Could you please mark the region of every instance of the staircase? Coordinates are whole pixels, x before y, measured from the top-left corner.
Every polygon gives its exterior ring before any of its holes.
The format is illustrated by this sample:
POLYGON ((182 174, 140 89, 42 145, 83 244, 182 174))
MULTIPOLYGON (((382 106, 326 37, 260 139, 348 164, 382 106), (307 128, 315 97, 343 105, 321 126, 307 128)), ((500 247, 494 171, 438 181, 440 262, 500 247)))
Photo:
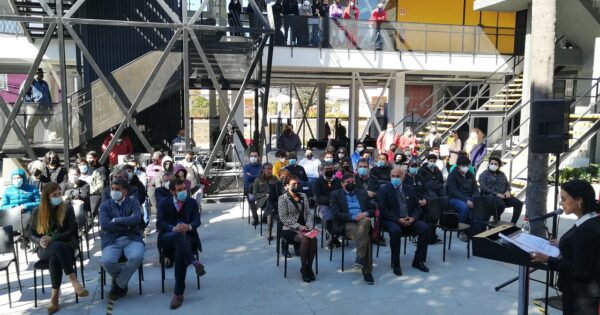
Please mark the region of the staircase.
POLYGON ((493 111, 500 110, 505 111, 509 109, 513 106, 519 103, 522 97, 523 86, 523 82, 522 73, 516 77, 508 84, 505 86, 492 97, 482 106, 484 110, 489 110, 493 111))

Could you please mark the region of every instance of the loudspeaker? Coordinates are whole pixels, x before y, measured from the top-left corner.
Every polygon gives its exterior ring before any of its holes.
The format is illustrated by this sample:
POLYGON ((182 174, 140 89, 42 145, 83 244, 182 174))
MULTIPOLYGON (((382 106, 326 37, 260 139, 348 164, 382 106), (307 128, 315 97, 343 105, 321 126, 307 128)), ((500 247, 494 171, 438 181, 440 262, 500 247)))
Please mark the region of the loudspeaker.
POLYGON ((568 150, 569 130, 569 107, 564 100, 536 100, 531 102, 530 123, 530 137, 529 141, 530 145, 530 151, 534 153, 553 153, 558 154, 568 150))

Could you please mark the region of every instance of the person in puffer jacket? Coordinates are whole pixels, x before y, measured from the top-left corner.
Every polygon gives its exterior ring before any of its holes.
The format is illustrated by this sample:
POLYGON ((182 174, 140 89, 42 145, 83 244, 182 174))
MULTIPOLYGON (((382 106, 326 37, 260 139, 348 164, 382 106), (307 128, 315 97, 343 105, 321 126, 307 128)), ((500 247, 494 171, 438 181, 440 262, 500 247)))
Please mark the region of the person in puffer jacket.
POLYGON ((7 210, 16 207, 20 207, 22 211, 29 213, 40 204, 40 197, 39 190, 35 187, 29 184, 26 172, 22 169, 16 169, 11 175, 11 183, 13 184, 4 191, 0 205, 0 210, 7 210))

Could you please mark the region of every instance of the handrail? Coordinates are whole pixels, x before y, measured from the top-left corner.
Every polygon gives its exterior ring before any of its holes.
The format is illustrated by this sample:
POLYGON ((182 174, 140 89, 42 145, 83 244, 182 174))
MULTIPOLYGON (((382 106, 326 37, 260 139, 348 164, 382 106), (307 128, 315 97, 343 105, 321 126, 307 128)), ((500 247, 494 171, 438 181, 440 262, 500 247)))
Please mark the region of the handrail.
MULTIPOLYGON (((528 101, 524 103, 520 103, 518 106, 514 107, 514 106, 509 109, 506 113, 507 115, 503 117, 503 120, 501 124, 492 131, 487 134, 482 141, 486 141, 506 124, 508 125, 510 122, 510 120, 526 106, 531 102, 529 101, 528 101)), ((521 126, 514 128, 516 129, 520 127, 521 126)), ((495 147, 491 150, 493 150, 497 147, 495 147)), ((511 134, 509 136, 513 134, 511 132, 511 134)))

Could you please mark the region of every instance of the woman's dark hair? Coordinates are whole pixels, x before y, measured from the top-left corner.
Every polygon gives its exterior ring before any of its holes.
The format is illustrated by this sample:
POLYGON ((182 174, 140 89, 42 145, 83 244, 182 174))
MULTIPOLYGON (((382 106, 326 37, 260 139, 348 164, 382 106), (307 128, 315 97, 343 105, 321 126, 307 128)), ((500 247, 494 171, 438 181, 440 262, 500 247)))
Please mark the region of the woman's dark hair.
POLYGON ((595 193, 594 189, 590 183, 586 181, 582 180, 571 180, 561 185, 561 189, 570 195, 574 199, 580 198, 582 203, 582 210, 584 214, 592 212, 600 212, 600 205, 595 197, 595 193))
POLYGON ((493 155, 489 157, 489 158, 490 163, 492 161, 496 161, 498 163, 499 167, 502 167, 503 164, 500 158, 501 157, 495 156, 497 155, 493 155))
POLYGON ((299 180, 298 177, 294 175, 289 175, 291 176, 286 176, 286 178, 284 184, 285 185, 287 186, 288 185, 290 181, 295 180, 298 184, 299 180))
POLYGON ((467 165, 467 167, 471 163, 468 157, 463 155, 459 155, 457 159, 457 165, 467 165))
POLYGON ((45 155, 44 159, 44 163, 47 165, 49 165, 52 157, 56 157, 57 161, 58 161, 57 165, 60 165, 61 161, 60 162, 60 158, 55 152, 51 151, 48 151, 45 155))
POLYGON ((276 155, 277 158, 286 157, 286 153, 282 151, 278 151, 277 150, 276 155))

